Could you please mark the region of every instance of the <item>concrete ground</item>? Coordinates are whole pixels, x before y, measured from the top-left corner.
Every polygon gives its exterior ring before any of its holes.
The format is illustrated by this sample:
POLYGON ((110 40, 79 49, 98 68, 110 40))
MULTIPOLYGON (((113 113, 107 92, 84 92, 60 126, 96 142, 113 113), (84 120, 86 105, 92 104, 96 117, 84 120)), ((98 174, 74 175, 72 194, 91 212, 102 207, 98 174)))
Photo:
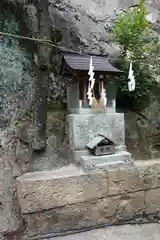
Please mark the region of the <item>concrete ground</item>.
POLYGON ((61 240, 160 240, 160 224, 146 224, 144 225, 128 225, 112 227, 107 227, 109 228, 95 230, 88 232, 61 237, 51 239, 61 240))

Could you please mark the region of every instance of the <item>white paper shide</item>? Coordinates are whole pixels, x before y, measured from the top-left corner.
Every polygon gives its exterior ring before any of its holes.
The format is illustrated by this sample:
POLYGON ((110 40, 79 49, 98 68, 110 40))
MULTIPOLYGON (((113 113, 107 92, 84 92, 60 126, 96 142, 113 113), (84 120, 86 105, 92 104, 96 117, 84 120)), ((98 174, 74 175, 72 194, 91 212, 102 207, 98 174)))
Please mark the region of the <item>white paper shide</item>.
POLYGON ((102 83, 101 87, 102 85, 101 89, 102 87, 101 92, 101 98, 103 101, 105 107, 107 104, 106 90, 104 87, 103 82, 102 83))
POLYGON ((94 88, 95 81, 94 74, 95 76, 94 70, 92 57, 90 57, 90 63, 88 75, 90 76, 89 78, 89 82, 87 94, 87 97, 89 101, 89 105, 92 105, 93 97, 92 89, 94 88))
POLYGON ((130 81, 128 83, 128 88, 130 92, 135 91, 136 84, 135 81, 134 73, 132 67, 132 62, 130 63, 129 74, 128 78, 130 81))

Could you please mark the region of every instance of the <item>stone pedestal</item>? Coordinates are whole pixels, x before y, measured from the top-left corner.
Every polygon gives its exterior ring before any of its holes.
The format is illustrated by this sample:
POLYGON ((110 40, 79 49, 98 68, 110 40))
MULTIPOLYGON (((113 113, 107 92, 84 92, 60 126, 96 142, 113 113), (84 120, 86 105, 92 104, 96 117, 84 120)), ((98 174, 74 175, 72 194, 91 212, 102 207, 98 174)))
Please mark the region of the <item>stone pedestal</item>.
POLYGON ((74 150, 74 156, 75 162, 77 162, 84 167, 93 165, 97 167, 101 167, 116 164, 123 164, 131 161, 131 154, 127 152, 125 144, 125 132, 124 113, 112 113, 110 112, 105 114, 72 114, 68 116, 69 130, 69 135, 70 143, 74 150), (93 140, 97 133, 100 133, 111 139, 116 143, 116 153, 112 155, 102 156, 94 156, 86 149, 86 145, 92 140, 93 140))
POLYGON ((96 135, 98 133, 105 135, 107 137, 112 139, 118 145, 125 145, 125 131, 124 114, 122 113, 111 113, 99 114, 95 114, 91 113, 93 114, 71 114, 68 116, 69 130, 69 135, 70 143, 75 150, 83 150, 87 147, 86 146, 96 135))

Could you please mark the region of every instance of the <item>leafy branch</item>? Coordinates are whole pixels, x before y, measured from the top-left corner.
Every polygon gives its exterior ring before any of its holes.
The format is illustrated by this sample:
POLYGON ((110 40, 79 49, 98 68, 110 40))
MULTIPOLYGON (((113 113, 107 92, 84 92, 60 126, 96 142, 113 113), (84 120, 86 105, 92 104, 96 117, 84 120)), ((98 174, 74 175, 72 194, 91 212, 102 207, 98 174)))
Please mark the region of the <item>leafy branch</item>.
POLYGON ((124 73, 120 78, 119 83, 118 100, 124 105, 128 108, 134 110, 140 110, 146 107, 152 97, 152 88, 155 86, 156 82, 155 80, 158 72, 157 65, 159 62, 157 58, 158 51, 159 47, 159 43, 152 40, 149 42, 145 41, 145 38, 150 35, 155 33, 153 32, 151 24, 147 21, 147 15, 148 13, 143 0, 141 0, 139 5, 134 8, 120 14, 115 21, 115 25, 113 29, 113 35, 116 39, 120 48, 122 51, 122 55, 120 59, 120 66, 124 73), (133 68, 135 76, 136 82, 136 88, 134 92, 128 92, 128 74, 130 61, 134 62, 133 63, 133 68), (153 62, 151 62, 151 58, 155 58, 153 62), (150 62, 147 61, 149 58, 150 62))

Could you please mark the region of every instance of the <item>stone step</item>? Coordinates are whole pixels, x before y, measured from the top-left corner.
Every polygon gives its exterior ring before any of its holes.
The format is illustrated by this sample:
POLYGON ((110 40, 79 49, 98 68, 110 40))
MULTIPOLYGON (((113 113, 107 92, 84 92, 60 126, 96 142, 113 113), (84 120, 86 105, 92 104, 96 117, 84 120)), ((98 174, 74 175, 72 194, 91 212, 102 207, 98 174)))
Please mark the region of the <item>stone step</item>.
POLYGON ((118 164, 122 164, 127 162, 131 162, 132 160, 131 155, 132 154, 126 151, 122 151, 111 155, 99 156, 87 155, 89 156, 81 156, 80 160, 80 164, 84 167, 93 166, 101 167, 109 165, 118 164))
POLYGON ((74 153, 74 158, 75 162, 76 162, 80 163, 81 157, 82 156, 91 156, 91 153, 87 150, 89 149, 84 149, 86 150, 75 150, 74 153))

